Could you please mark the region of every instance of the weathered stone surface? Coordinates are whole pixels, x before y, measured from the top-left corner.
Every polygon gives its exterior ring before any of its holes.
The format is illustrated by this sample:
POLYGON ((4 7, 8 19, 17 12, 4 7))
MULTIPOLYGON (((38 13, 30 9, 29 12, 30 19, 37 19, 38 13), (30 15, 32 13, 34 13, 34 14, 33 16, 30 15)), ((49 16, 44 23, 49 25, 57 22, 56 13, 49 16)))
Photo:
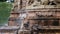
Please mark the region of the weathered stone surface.
POLYGON ((10 26, 20 26, 20 30, 18 31, 19 34, 30 34, 31 32, 30 31, 33 31, 34 32, 33 30, 32 27, 34 24, 38 24, 39 25, 40 30, 38 30, 39 31, 39 33, 43 33, 43 34, 49 34, 49 33, 52 34, 56 32, 57 33, 60 32, 60 26, 59 25, 60 25, 60 4, 58 2, 60 2, 59 0, 50 0, 48 1, 48 0, 41 0, 41 1, 38 1, 38 0, 15 0, 14 7, 13 11, 11 12, 10 16, 11 20, 9 20, 9 24, 10 26), (25 27, 24 27, 24 23, 27 23, 29 21, 29 30, 25 30, 28 28, 25 29, 25 27), (54 1, 54 3, 56 3, 56 5, 50 5, 50 4, 48 4, 49 2, 54 1), (15 19, 18 19, 18 20, 14 21, 15 19), (56 24, 52 24, 56 22, 56 24), (57 24, 57 26, 53 26, 57 24), (19 21, 19 19, 22 19, 19 21), (12 19, 11 17, 13 17, 12 19), (57 21, 59 21, 57 22, 57 21), (18 22, 20 22, 18 23, 18 22), (19 24, 21 24, 19 25, 19 24), (42 30, 40 31, 40 30, 42 30), (47 31, 45 32, 45 31, 47 31), (14 18, 14 19, 13 19, 14 18), (54 21, 55 21, 55 22, 54 21), (59 25, 58 25, 59 24, 59 25), (22 30, 21 29, 22 29, 22 30), (52 31, 53 31, 53 32, 52 31))

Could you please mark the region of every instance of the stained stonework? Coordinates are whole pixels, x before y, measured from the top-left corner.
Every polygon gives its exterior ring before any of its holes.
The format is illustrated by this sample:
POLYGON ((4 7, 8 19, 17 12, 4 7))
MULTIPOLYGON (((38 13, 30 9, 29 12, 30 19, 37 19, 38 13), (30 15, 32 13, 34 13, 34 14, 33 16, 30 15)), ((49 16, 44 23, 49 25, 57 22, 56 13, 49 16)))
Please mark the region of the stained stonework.
POLYGON ((18 34, 19 27, 15 26, 6 26, 8 27, 4 26, 6 27, 2 26, 4 27, 0 27, 0 34, 18 34))
POLYGON ((8 23, 9 26, 20 26, 20 28, 21 30, 18 31, 19 32, 19 34, 22 33, 23 34, 25 33, 26 34, 26 33, 29 34, 33 32, 34 33, 35 32, 35 34, 37 33, 40 33, 40 34, 57 34, 57 33, 60 33, 60 4, 58 3, 58 0, 56 1, 56 0, 15 0, 15 2, 14 2, 13 10, 11 11, 10 18, 9 18, 9 22, 8 23), (34 27, 39 29, 37 29, 37 32, 34 30, 34 28, 33 28, 35 24, 38 24, 38 27, 34 27), (27 27, 26 25, 28 25, 27 27), (29 32, 27 33, 27 31, 29 32), (33 28, 33 29, 32 29, 33 28), (52 32, 53 31, 53 32, 52 32))

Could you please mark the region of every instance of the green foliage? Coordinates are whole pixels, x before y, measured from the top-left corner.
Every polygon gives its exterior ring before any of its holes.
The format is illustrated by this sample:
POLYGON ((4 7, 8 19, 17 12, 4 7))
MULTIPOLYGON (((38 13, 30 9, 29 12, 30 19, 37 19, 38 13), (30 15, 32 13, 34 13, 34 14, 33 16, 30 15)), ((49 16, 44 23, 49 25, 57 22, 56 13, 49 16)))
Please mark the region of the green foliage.
POLYGON ((9 17, 12 6, 12 4, 11 3, 1 2, 0 3, 0 24, 3 23, 7 22, 8 21, 8 17, 9 17))
POLYGON ((5 2, 7 0, 0 0, 0 2, 5 2))

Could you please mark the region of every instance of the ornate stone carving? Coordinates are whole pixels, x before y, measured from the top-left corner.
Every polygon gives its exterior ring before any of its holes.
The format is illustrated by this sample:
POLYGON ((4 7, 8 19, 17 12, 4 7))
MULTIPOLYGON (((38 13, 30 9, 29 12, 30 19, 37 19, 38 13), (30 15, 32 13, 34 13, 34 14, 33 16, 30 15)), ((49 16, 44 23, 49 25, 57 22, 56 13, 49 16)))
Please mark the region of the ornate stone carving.
POLYGON ((30 5, 35 1, 33 0, 29 0, 28 3, 30 5))

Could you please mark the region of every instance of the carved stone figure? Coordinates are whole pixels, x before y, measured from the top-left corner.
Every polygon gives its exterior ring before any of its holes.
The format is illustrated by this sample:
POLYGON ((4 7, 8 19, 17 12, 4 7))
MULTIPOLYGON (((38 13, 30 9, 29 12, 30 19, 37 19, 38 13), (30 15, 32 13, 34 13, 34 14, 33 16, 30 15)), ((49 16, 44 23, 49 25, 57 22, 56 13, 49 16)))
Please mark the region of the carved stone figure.
POLYGON ((41 0, 29 0, 28 4, 31 5, 38 5, 36 4, 40 5, 41 0))
POLYGON ((50 0, 29 0, 28 3, 28 5, 48 5, 49 1, 50 0))
POLYGON ((56 1, 58 3, 60 3, 60 0, 53 0, 56 1))
POLYGON ((56 5, 55 1, 53 0, 49 0, 48 6, 49 5, 56 5))
POLYGON ((47 5, 49 1, 50 0, 41 0, 41 4, 43 5, 47 5))
POLYGON ((28 5, 30 5, 35 1, 33 0, 29 0, 28 3, 28 5))

